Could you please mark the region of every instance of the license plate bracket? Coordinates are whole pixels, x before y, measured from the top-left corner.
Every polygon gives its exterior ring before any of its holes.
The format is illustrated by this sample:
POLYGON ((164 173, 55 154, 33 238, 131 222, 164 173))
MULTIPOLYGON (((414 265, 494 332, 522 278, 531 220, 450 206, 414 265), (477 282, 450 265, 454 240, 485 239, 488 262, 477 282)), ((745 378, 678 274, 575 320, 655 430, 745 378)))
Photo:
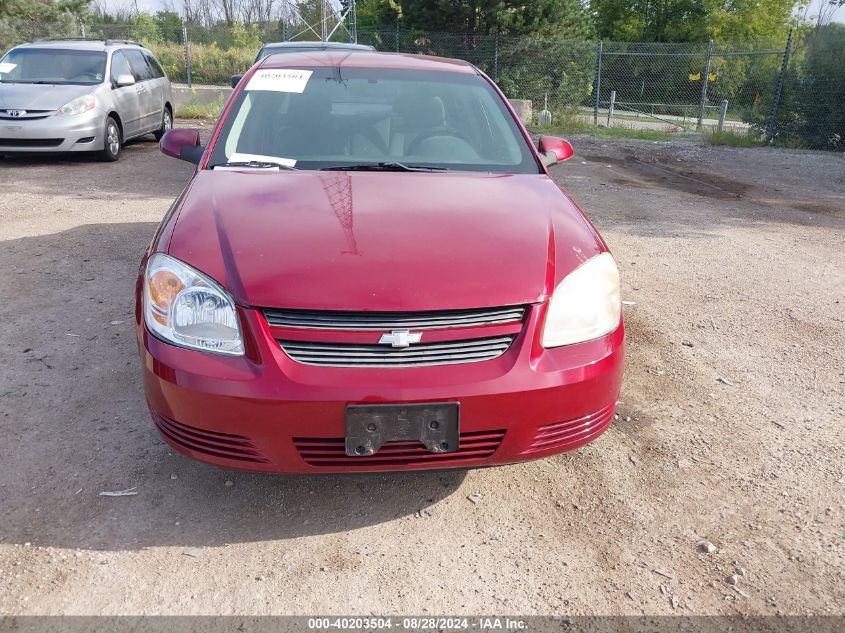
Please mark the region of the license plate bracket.
POLYGON ((459 450, 459 402, 446 402, 442 403, 386 404, 366 405, 347 405, 345 413, 345 446, 347 457, 364 457, 376 454, 385 442, 396 441, 420 441, 432 453, 447 453, 459 450))

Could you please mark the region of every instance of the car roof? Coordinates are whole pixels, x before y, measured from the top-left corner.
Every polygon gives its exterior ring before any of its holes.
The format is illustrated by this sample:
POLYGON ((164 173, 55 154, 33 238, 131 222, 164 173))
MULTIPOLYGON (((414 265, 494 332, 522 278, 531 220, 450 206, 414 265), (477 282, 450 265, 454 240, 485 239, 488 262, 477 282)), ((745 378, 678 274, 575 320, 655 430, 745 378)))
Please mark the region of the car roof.
POLYGON ((133 46, 144 49, 145 47, 139 43, 126 40, 101 40, 79 39, 51 39, 49 40, 38 40, 17 46, 14 48, 62 49, 104 51, 117 47, 129 46, 133 46))
POLYGON ((264 58, 261 63, 260 68, 321 67, 375 68, 392 69, 425 70, 470 74, 475 74, 479 72, 474 66, 466 61, 433 56, 397 53, 364 52, 345 50, 318 50, 311 52, 294 52, 282 54, 274 54, 264 58))
POLYGON ((285 42, 269 42, 262 45, 262 49, 273 48, 277 48, 281 49, 288 48, 304 48, 327 49, 360 50, 366 50, 370 51, 375 50, 373 46, 354 43, 314 41, 287 41, 285 42))

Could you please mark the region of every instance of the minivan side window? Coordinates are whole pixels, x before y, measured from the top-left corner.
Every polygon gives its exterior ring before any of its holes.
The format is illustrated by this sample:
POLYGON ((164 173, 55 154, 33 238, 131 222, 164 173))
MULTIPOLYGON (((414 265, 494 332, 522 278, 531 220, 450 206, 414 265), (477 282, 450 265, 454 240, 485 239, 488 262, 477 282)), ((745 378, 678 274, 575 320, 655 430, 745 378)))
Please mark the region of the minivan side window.
POLYGON ((132 70, 129 63, 121 51, 117 51, 112 55, 111 76, 112 82, 116 84, 117 78, 121 75, 133 75, 132 70))
POLYGON ((129 61, 136 82, 139 82, 152 79, 153 76, 144 56, 140 50, 130 49, 125 49, 124 53, 129 61))
POLYGON ((162 78, 166 76, 161 66, 157 60, 149 53, 145 52, 144 55, 153 78, 162 78))

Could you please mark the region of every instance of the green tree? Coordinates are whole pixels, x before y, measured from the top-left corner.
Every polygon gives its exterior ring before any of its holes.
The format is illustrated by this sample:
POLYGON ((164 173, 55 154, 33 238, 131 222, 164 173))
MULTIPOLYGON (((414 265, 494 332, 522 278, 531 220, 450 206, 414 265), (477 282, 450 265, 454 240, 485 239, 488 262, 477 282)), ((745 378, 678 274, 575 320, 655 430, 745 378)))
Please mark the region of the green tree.
POLYGON ((484 34, 498 33, 509 35, 548 35, 576 37, 589 35, 592 31, 590 17, 579 0, 402 0, 401 5, 402 24, 405 28, 426 31, 442 31, 484 34))
POLYGON ((153 16, 163 40, 171 42, 181 42, 181 33, 182 21, 179 15, 175 12, 159 11, 153 16))
POLYGON ((64 37, 78 35, 78 22, 88 15, 90 0, 0 0, 0 54, 13 45, 41 37, 64 37))
POLYGON ((723 41, 742 41, 770 38, 785 40, 795 0, 592 0, 591 6, 598 35, 603 38, 619 41, 678 42, 706 41, 711 38, 723 41))
POLYGON ((402 8, 397 0, 361 0, 356 4, 357 26, 360 31, 377 31, 390 29, 394 28, 396 24, 402 20, 402 8))
POLYGON ((497 16, 497 28, 502 34, 529 35, 536 37, 590 38, 595 34, 592 17, 579 0, 535 0, 533 1, 504 3, 497 16))
POLYGON ((139 41, 147 46, 164 41, 159 27, 159 23, 149 14, 141 13, 133 17, 131 28, 127 31, 129 39, 139 41))
POLYGON ((426 31, 441 31, 489 33, 497 23, 497 10, 502 2, 498 0, 403 0, 402 5, 403 22, 406 27, 426 31))
POLYGON ((90 0, 3 0, 0 4, 0 20, 24 20, 42 22, 49 22, 58 21, 68 17, 75 17, 80 18, 88 14, 90 0))

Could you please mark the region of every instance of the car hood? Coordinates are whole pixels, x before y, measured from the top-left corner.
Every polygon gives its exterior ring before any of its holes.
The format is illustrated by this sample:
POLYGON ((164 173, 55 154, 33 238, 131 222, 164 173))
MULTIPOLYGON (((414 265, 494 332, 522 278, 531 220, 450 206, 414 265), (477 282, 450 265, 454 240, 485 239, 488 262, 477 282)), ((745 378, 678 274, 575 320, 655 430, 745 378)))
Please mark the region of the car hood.
POLYGON ((91 85, 66 85, 44 84, 10 83, 0 82, 0 109, 45 110, 57 110, 75 98, 93 92, 97 86, 91 85))
POLYGON ((196 174, 169 229, 167 252, 218 280, 244 306, 332 310, 416 310, 472 308, 531 303, 545 299, 560 279, 588 258, 606 249, 602 240, 570 200, 548 176, 451 173, 244 171, 203 170, 196 174))

